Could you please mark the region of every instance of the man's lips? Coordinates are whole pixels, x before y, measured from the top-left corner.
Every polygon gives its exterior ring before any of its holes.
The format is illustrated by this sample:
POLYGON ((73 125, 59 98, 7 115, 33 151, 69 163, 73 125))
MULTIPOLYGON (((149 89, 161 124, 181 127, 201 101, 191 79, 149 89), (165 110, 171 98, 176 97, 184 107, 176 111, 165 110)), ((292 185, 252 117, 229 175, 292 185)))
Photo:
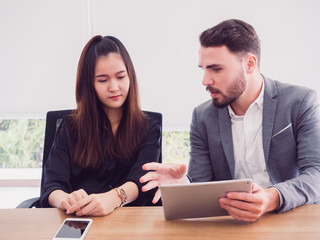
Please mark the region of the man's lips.
POLYGON ((210 94, 212 98, 216 98, 218 96, 219 92, 210 92, 210 94))
POLYGON ((216 98, 220 93, 220 91, 216 89, 214 89, 208 86, 207 88, 206 86, 206 89, 210 94, 212 98, 216 98))

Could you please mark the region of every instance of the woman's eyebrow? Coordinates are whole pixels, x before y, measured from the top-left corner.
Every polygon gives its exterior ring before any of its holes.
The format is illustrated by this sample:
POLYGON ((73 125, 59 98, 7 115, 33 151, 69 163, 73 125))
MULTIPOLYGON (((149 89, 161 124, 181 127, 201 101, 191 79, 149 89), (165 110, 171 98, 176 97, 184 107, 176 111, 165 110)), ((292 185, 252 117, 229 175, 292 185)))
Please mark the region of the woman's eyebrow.
MULTIPOLYGON (((100 74, 98 75, 94 76, 96 77, 108 77, 108 75, 106 74, 100 74)), ((121 70, 117 72, 115 73, 118 74, 126 72, 126 70, 121 70)))

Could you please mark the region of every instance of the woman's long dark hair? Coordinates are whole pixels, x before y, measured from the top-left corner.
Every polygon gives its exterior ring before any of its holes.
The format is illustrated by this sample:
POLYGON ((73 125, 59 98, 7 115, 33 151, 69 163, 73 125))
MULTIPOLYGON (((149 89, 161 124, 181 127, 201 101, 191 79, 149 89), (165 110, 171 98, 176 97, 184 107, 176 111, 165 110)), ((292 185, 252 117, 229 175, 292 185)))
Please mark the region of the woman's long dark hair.
POLYGON ((71 123, 72 127, 77 133, 77 142, 74 151, 74 161, 79 165, 83 167, 98 167, 104 160, 106 156, 119 158, 125 160, 131 159, 145 135, 147 130, 147 120, 140 108, 138 86, 135 71, 130 57, 125 47, 117 38, 110 36, 103 37, 101 36, 94 36, 85 46, 81 55, 78 66, 76 88, 76 96, 77 108, 73 115, 71 123), (122 117, 115 136, 113 134, 110 122, 102 107, 102 105, 98 98, 94 88, 94 74, 96 62, 99 57, 108 55, 110 53, 116 53, 120 54, 126 67, 130 82, 128 95, 122 107, 123 110, 122 117), (102 141, 105 135, 107 141, 102 141))

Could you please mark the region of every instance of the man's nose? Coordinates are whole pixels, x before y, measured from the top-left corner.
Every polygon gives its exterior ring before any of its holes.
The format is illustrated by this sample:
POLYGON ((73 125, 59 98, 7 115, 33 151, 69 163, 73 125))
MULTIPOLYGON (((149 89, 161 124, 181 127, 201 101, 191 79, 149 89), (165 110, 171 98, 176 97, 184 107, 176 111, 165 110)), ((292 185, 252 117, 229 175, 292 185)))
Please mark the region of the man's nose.
POLYGON ((204 72, 202 80, 202 84, 205 86, 214 84, 214 82, 212 78, 208 72, 209 71, 204 70, 204 72))

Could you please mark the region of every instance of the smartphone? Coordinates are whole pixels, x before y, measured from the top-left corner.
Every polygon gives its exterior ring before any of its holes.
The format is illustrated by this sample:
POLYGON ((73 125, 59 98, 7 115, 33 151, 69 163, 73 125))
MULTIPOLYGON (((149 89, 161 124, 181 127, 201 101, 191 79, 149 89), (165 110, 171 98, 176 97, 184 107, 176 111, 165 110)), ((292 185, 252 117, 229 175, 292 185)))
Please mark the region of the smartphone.
POLYGON ((58 231, 55 235, 52 240, 83 240, 89 229, 92 223, 92 219, 78 218, 69 218, 65 219, 58 231))

